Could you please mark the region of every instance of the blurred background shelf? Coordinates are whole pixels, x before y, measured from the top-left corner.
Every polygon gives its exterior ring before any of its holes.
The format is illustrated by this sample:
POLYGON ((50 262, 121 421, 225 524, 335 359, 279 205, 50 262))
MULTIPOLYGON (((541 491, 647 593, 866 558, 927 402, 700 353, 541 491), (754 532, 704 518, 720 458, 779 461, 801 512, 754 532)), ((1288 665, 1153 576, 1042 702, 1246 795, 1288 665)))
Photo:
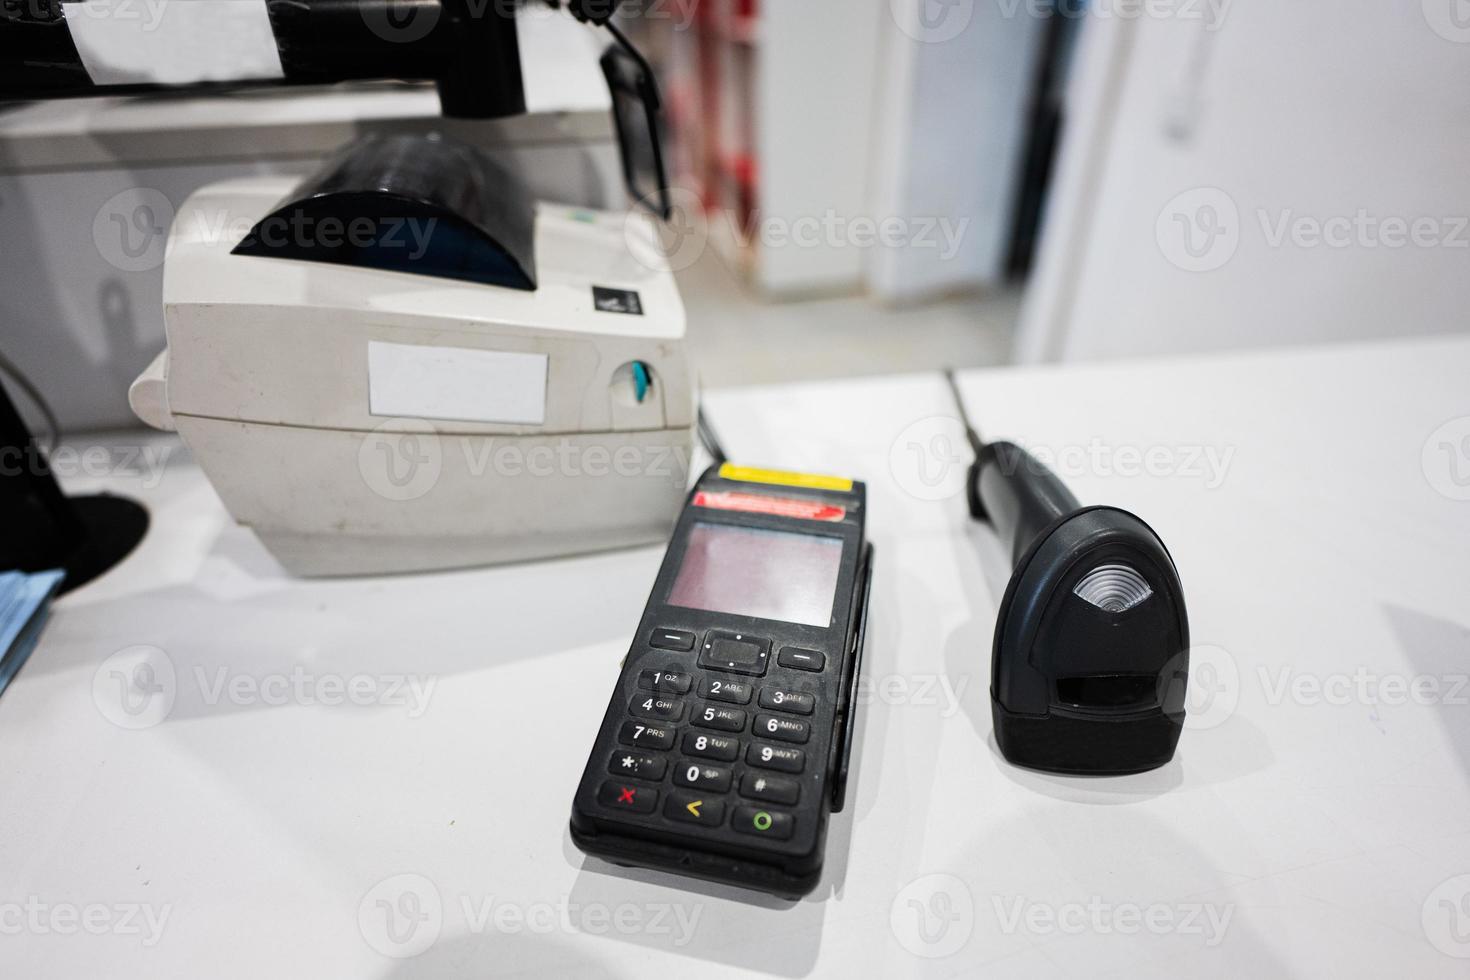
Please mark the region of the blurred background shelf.
POLYGON ((711 243, 727 264, 759 293, 774 297, 866 293, 883 303, 914 303, 1004 285, 1026 143, 1027 109, 1047 24, 1033 17, 1005 17, 997 7, 976 5, 970 27, 943 43, 932 43, 901 31, 887 0, 708 0, 674 5, 667 16, 634 21, 640 40, 651 52, 668 95, 673 181, 703 203, 711 243), (875 245, 870 228, 887 219, 903 222, 904 245, 875 245), (959 231, 956 242, 930 242, 932 224, 943 218, 959 231), (802 223, 819 229, 810 244, 781 244, 802 223))

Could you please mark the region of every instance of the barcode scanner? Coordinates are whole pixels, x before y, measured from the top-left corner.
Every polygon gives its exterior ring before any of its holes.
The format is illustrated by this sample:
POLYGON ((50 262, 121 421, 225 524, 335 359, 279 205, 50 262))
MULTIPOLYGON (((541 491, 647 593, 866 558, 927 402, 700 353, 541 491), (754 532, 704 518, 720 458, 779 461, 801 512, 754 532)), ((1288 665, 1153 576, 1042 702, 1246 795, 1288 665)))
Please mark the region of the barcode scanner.
POLYGON ((1188 666, 1188 624, 1181 583, 1170 555, 1157 534, 1137 516, 1112 506, 1083 506, 1052 472, 1020 446, 1007 442, 984 442, 968 419, 952 372, 945 372, 975 457, 967 477, 970 516, 989 523, 1009 546, 1014 569, 999 609, 992 651, 992 713, 995 738, 1002 755, 1013 764, 1047 772, 1083 775, 1122 775, 1155 769, 1171 760, 1182 729, 1188 666))

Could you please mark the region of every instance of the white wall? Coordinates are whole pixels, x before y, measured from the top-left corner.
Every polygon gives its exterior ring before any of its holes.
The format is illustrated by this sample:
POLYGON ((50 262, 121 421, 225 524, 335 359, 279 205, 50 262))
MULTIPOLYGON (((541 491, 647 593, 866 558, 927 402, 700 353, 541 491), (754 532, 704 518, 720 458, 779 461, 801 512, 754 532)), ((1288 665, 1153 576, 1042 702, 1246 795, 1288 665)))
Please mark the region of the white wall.
MULTIPOLYGON (((1014 192, 1024 147, 1026 103, 1044 24, 1027 13, 1026 0, 762 0, 755 56, 755 124, 761 229, 781 236, 777 243, 762 239, 752 253, 754 283, 766 294, 786 296, 867 289, 881 300, 908 302, 993 283, 1001 277, 1009 239, 1014 192), (884 248, 873 226, 895 218, 905 222, 898 247, 884 248)), ((726 255, 741 255, 724 221, 713 224, 710 234, 726 255)), ((728 125, 731 112, 725 108, 720 125, 728 125)))
POLYGON ((1068 360, 1466 330, 1470 323, 1470 183, 1470 29, 1453 28, 1451 0, 1233 0, 1215 30, 1200 20, 1089 18, 1071 85, 1067 129, 1038 265, 1023 318, 1017 353, 1024 360, 1068 360), (1347 237, 1341 248, 1311 241, 1314 225, 1347 237), (1417 220, 1421 243, 1387 247, 1417 220), (1220 234, 1207 239, 1200 224, 1214 214, 1220 234), (1272 242, 1283 220, 1300 233, 1272 242), (1191 228, 1198 256, 1185 250, 1184 228, 1191 228))
MULTIPOLYGON (((892 24, 882 0, 767 0, 760 4, 760 38, 757 50, 755 124, 761 218, 791 227, 799 220, 824 220, 829 213, 846 222, 868 213, 869 155, 878 78, 873 66, 881 32, 892 24)), ((861 282, 864 250, 823 232, 819 245, 789 245, 757 248, 756 282, 763 291, 776 294, 855 289, 861 282)))
POLYGON ((1026 13, 1026 6, 991 1, 942 7, 942 0, 899 0, 920 9, 928 4, 929 21, 907 21, 904 30, 891 21, 882 38, 882 82, 874 149, 873 213, 880 218, 894 215, 915 220, 946 219, 958 234, 939 246, 877 247, 871 253, 866 276, 871 293, 885 301, 906 302, 997 283, 1002 279, 1013 219, 1016 190, 1025 147, 1028 101, 1045 22, 1026 13), (942 12, 958 20, 948 23, 936 16, 942 12))

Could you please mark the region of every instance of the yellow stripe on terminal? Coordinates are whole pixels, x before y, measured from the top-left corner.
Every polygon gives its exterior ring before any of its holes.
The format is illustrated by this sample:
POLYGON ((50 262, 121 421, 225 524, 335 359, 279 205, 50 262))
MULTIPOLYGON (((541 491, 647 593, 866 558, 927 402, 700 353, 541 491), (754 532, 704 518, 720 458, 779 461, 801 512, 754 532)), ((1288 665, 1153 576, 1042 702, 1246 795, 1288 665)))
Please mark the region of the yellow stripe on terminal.
POLYGON ((853 488, 853 481, 849 478, 747 467, 726 462, 721 465, 719 472, 720 477, 728 480, 821 490, 851 492, 853 488))

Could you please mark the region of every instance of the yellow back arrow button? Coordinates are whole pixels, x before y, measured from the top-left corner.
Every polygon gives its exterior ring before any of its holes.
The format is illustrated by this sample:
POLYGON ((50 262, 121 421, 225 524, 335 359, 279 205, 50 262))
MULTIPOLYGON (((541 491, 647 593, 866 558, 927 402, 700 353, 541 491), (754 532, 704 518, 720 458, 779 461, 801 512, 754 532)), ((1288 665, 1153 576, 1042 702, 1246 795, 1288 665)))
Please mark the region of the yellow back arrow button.
POLYGON ((693 816, 697 818, 701 816, 699 809, 703 802, 701 799, 687 803, 686 806, 687 811, 693 816))

